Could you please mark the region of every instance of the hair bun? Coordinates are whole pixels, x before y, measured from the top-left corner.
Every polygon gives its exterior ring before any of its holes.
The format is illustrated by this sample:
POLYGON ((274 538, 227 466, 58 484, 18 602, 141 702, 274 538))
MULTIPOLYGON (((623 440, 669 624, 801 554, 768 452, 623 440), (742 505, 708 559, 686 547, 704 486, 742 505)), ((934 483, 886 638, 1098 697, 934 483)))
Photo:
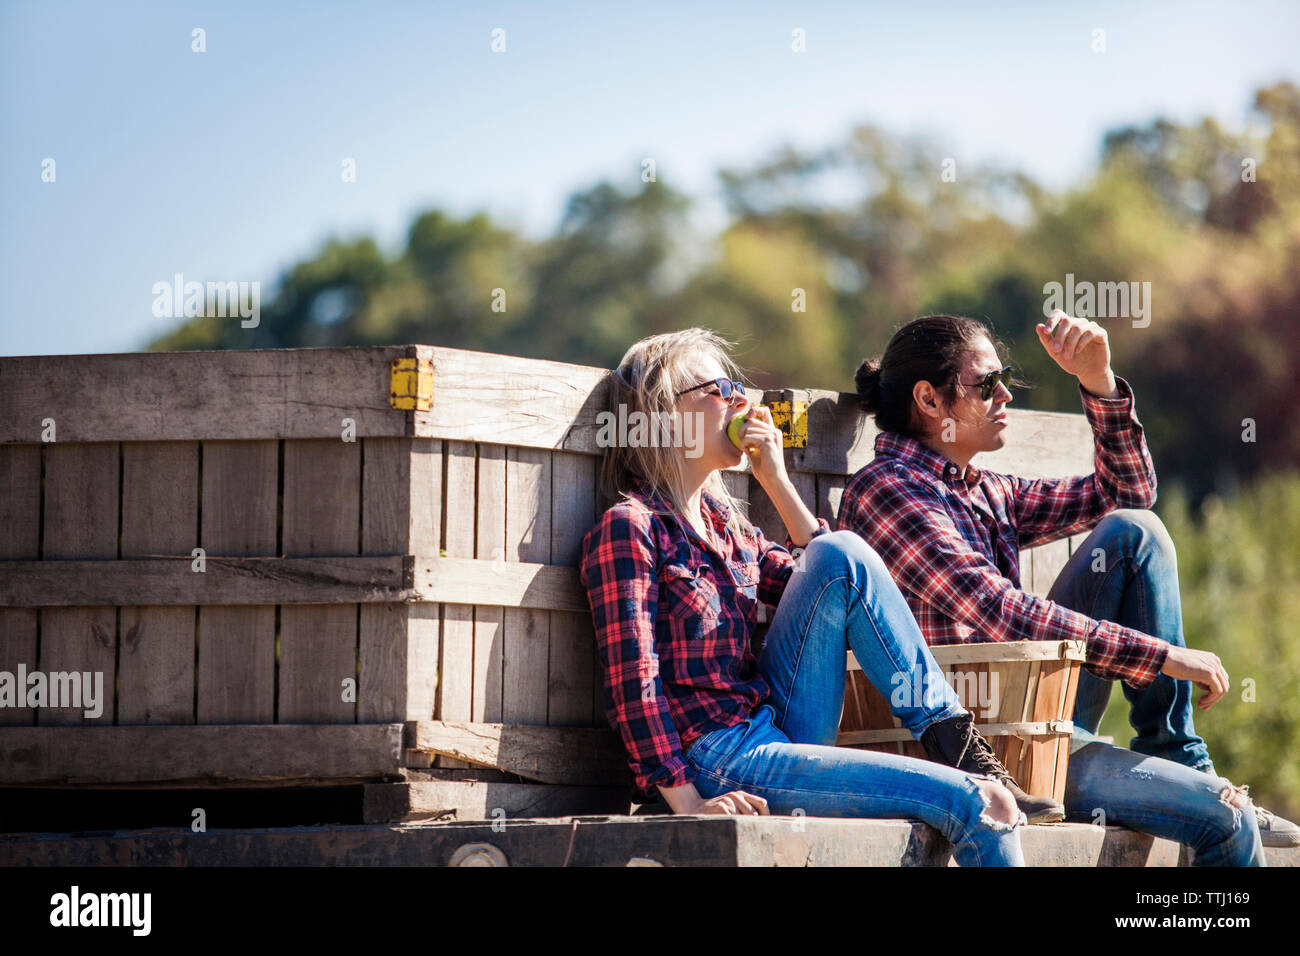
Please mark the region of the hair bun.
POLYGON ((863 360, 855 374, 855 383, 858 397, 861 407, 868 413, 879 412, 881 396, 881 363, 880 358, 863 360))

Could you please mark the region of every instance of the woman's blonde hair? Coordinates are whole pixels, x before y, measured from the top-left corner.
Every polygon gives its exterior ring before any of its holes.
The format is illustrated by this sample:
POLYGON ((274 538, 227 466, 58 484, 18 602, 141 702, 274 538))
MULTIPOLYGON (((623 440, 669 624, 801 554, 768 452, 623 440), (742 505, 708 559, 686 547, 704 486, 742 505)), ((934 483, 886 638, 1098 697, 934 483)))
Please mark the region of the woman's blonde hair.
MULTIPOLYGON (((634 412, 644 412, 650 421, 665 420, 659 416, 670 415, 676 409, 678 393, 697 384, 688 365, 701 353, 715 358, 728 377, 740 381, 742 373, 727 351, 735 345, 708 329, 693 328, 650 336, 631 345, 611 377, 610 411, 618 417, 620 404, 629 416, 634 412)), ((667 446, 639 442, 635 448, 618 442, 605 449, 601 470, 602 485, 608 499, 625 498, 633 481, 640 478, 653 492, 671 502, 679 517, 685 517, 687 493, 683 466, 684 452, 680 442, 667 446)), ((730 508, 728 526, 739 536, 748 527, 738 500, 731 495, 717 470, 710 474, 703 489, 730 508)))

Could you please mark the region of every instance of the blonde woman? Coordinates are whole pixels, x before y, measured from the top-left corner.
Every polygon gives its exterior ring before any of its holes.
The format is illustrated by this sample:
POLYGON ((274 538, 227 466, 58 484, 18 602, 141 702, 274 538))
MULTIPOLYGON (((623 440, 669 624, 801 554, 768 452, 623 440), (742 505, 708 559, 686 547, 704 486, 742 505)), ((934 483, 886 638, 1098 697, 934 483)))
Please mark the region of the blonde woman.
POLYGON ((1027 818, 1000 780, 1005 774, 940 673, 900 592, 877 556, 856 533, 833 532, 801 502, 785 471, 781 438, 766 408, 750 406, 725 340, 706 330, 692 329, 647 338, 632 346, 612 376, 612 404, 624 420, 673 418, 692 442, 624 441, 606 449, 602 477, 620 497, 583 540, 581 577, 591 605, 602 666, 606 715, 625 743, 640 802, 663 801, 680 814, 805 814, 810 816, 912 818, 927 822, 947 836, 961 865, 1023 865, 1018 828, 1027 818), (952 765, 834 746, 844 693, 846 653, 850 646, 869 678, 902 704, 893 711, 932 755, 959 751, 952 765), (790 551, 765 539, 743 516, 723 485, 718 469, 738 465, 745 453, 728 438, 728 424, 746 414, 738 435, 755 475, 788 527, 790 551), (759 601, 776 609, 765 644, 757 654, 751 644, 759 601))

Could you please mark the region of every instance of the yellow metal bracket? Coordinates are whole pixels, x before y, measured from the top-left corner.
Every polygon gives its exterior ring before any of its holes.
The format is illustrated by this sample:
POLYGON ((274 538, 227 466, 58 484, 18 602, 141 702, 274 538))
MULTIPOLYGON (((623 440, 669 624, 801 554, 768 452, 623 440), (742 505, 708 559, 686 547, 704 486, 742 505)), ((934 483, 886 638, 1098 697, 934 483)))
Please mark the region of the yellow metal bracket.
POLYGON ((394 408, 427 411, 431 406, 433 387, 433 367, 431 359, 399 358, 391 361, 390 405, 394 408))
POLYGON ((806 448, 808 439, 807 418, 808 401, 774 401, 766 403, 771 411, 773 423, 783 434, 783 448, 806 448))

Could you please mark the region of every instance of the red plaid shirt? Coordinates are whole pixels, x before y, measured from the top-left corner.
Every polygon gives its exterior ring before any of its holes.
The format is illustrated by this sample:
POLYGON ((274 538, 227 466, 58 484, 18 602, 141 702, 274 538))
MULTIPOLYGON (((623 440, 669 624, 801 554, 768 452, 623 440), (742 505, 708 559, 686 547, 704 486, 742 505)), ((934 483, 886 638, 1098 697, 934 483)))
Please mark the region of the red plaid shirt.
POLYGON ((912 438, 888 431, 877 436, 874 460, 854 475, 847 484, 839 513, 839 528, 858 532, 881 556, 905 596, 928 643, 942 645, 972 642, 1085 639, 1087 667, 1100 676, 1143 688, 1157 676, 1168 654, 1165 641, 1110 622, 1097 620, 1021 590, 1018 551, 1089 529, 1114 508, 1148 508, 1156 498, 1156 476, 1128 382, 1116 377, 1120 398, 1102 399, 1080 388, 1084 412, 1095 436, 1095 473, 1082 477, 1033 480, 993 473, 969 466, 962 475, 953 462, 912 438))
MULTIPOLYGON (((757 649, 752 644, 759 602, 776 607, 795 563, 788 549, 772 543, 750 525, 739 538, 726 527, 730 509, 707 492, 702 495, 702 509, 720 546, 704 543, 692 527, 667 513, 671 506, 640 485, 629 498, 608 509, 582 542, 580 578, 588 593, 603 673, 605 710, 609 721, 623 739, 640 802, 658 801, 657 785, 672 788, 694 781, 695 774, 683 754, 703 734, 746 721, 769 694, 769 686, 757 671, 757 649)), ((819 519, 818 535, 831 531, 826 521, 819 519)))

